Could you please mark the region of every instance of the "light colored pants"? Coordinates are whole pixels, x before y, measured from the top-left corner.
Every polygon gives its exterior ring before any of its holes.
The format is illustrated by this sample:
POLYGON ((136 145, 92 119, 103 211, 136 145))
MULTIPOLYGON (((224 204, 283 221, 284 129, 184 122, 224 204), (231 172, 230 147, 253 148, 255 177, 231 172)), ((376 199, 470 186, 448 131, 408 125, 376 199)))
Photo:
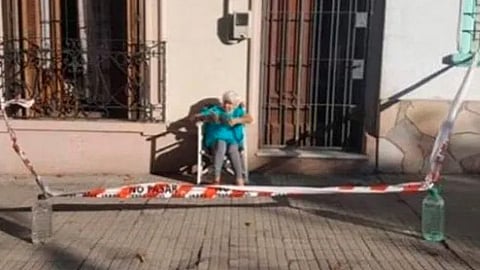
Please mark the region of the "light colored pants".
POLYGON ((244 171, 244 163, 243 159, 242 154, 237 144, 228 144, 224 141, 218 140, 215 145, 214 152, 214 165, 215 179, 220 177, 225 155, 227 154, 230 160, 234 170, 236 179, 243 179, 244 171))

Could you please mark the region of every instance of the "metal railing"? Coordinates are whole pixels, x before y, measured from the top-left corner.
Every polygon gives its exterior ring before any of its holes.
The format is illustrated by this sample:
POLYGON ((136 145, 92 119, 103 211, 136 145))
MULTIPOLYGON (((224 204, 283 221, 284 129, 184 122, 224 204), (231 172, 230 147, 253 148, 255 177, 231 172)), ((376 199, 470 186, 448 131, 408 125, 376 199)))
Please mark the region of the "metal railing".
POLYGON ((308 0, 291 1, 263 1, 262 56, 262 68, 261 123, 263 132, 260 142, 262 148, 294 147, 349 151, 361 151, 363 138, 363 109, 364 104, 366 55, 369 11, 372 0, 332 1, 308 0))
POLYGON ((139 121, 163 121, 159 117, 153 118, 153 110, 163 110, 155 115, 163 115, 165 86, 165 42, 147 42, 140 44, 128 44, 126 40, 63 40, 58 42, 54 40, 29 39, 27 40, 3 40, 0 45, 0 62, 1 66, 0 81, 5 90, 7 98, 21 97, 35 99, 35 104, 31 109, 12 112, 12 117, 65 119, 66 118, 101 119, 117 119, 139 121), (152 89, 151 85, 158 85, 158 89, 152 89), (151 91, 157 91, 154 96, 151 91), (156 68, 152 69, 153 64, 156 68))

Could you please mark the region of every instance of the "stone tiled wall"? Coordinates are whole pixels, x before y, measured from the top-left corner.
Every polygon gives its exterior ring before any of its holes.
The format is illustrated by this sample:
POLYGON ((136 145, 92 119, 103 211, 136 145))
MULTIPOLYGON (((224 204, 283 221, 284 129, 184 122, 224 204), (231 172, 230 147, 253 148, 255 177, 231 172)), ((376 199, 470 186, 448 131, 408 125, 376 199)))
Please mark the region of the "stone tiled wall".
MULTIPOLYGON (((426 172, 429 166, 428 159, 441 122, 446 118, 449 107, 449 101, 401 101, 382 111, 380 121, 380 131, 378 145, 378 169, 383 172, 420 173, 426 172)), ((447 156, 445 160, 444 173, 480 173, 480 102, 465 102, 458 116, 450 142, 447 156)))

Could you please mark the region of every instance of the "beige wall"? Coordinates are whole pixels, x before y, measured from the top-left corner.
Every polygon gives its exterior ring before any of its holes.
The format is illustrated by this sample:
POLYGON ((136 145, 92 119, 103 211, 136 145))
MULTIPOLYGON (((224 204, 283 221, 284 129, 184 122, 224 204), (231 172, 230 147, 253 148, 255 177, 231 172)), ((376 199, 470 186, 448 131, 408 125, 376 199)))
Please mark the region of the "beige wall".
MULTIPOLYGON (((220 97, 223 92, 229 90, 235 90, 245 98, 247 89, 247 42, 243 41, 237 44, 227 45, 222 43, 217 33, 219 27, 217 22, 223 17, 224 1, 220 0, 163 0, 165 31, 164 36, 167 46, 167 64, 166 68, 167 74, 167 98, 166 116, 167 122, 173 122, 184 117, 189 114, 190 106, 205 98, 214 97, 220 97)), ((231 1, 230 10, 243 11, 248 11, 248 0, 231 1)))
MULTIPOLYGON (((42 121, 34 120, 26 121, 16 120, 11 122, 16 131, 20 147, 24 150, 39 174, 86 174, 109 173, 148 173, 153 160, 151 148, 151 141, 146 140, 153 134, 158 134, 165 129, 164 125, 154 124, 119 123, 113 122, 93 122, 79 121, 75 122, 59 121, 42 121)), ((0 174, 29 174, 21 161, 12 149, 12 144, 3 123, 0 127, 0 146, 3 150, 0 162, 0 174)), ((166 136, 162 140, 167 143, 170 137, 166 136)))
MULTIPOLYGON (((258 159, 255 154, 258 146, 258 125, 259 91, 261 32, 261 15, 262 5, 261 1, 251 1, 253 6, 249 6, 249 0, 229 0, 228 12, 243 11, 251 10, 251 38, 234 44, 225 44, 219 35, 228 25, 221 24, 225 9, 224 5, 226 1, 216 0, 204 0, 201 4, 196 0, 163 0, 164 28, 163 37, 167 44, 167 100, 166 115, 167 125, 173 126, 172 130, 176 130, 175 125, 180 121, 180 126, 184 126, 182 119, 200 107, 198 102, 208 98, 219 98, 225 90, 235 90, 243 97, 248 106, 248 110, 253 116, 256 121, 248 129, 248 148, 249 164, 251 168, 255 168, 262 164, 262 160, 258 159)), ((194 136, 188 136, 188 140, 194 140, 194 136)), ((192 145, 191 141, 185 144, 192 145)), ((174 155, 175 160, 178 155, 174 155)))
MULTIPOLYGON (((454 67, 444 72, 439 72, 446 67, 442 59, 456 53, 458 49, 457 44, 459 33, 459 14, 461 1, 443 0, 403 0, 399 1, 386 1, 386 14, 384 35, 381 92, 381 99, 387 99, 430 77, 428 83, 421 84, 413 90, 401 96, 400 99, 411 100, 451 100, 459 86, 466 72, 466 67, 454 67)), ((472 100, 480 100, 480 91, 469 91, 467 99, 472 100)), ((480 85, 480 76, 474 76, 472 85, 480 85)))
MULTIPOLYGON (((249 41, 243 41, 237 44, 224 44, 218 35, 219 29, 228 25, 218 25, 224 14, 224 0, 160 0, 162 20, 161 39, 166 42, 166 123, 158 124, 150 124, 102 121, 54 121, 20 120, 13 121, 13 126, 17 131, 20 144, 40 174, 143 173, 153 172, 176 171, 186 166, 194 165, 196 160, 196 129, 192 122, 185 121, 185 117, 200 108, 201 101, 207 98, 218 98, 225 90, 235 90, 248 102, 250 112, 256 117, 258 110, 258 74, 250 74, 250 82, 248 72, 258 73, 258 60, 260 29, 259 25, 254 27, 256 32, 250 50, 255 52, 249 57, 249 41)), ((0 173, 15 174, 24 174, 28 173, 19 159, 11 149, 11 143, 4 126, 0 123, 0 145, 4 151, 0 161, 0 173)), ((248 11, 249 0, 229 0, 229 11, 248 11)), ((155 11, 147 13, 148 28, 147 39, 157 39, 155 26, 153 26, 155 11)), ((256 145, 256 124, 249 129, 249 154, 253 158, 256 145)), ((260 11, 261 1, 254 1, 254 7, 260 11)), ((254 21, 259 22, 259 17, 254 21)))

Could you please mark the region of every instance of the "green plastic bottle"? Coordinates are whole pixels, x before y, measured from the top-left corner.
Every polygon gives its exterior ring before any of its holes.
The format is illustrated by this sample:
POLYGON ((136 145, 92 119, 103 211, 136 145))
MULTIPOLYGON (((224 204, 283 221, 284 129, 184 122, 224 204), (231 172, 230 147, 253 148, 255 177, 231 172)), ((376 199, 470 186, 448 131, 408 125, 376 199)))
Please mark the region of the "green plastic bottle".
POLYGON ((422 205, 422 234, 425 240, 437 242, 444 240, 444 228, 445 218, 444 201, 440 194, 438 189, 436 186, 429 190, 427 195, 424 199, 422 205))

